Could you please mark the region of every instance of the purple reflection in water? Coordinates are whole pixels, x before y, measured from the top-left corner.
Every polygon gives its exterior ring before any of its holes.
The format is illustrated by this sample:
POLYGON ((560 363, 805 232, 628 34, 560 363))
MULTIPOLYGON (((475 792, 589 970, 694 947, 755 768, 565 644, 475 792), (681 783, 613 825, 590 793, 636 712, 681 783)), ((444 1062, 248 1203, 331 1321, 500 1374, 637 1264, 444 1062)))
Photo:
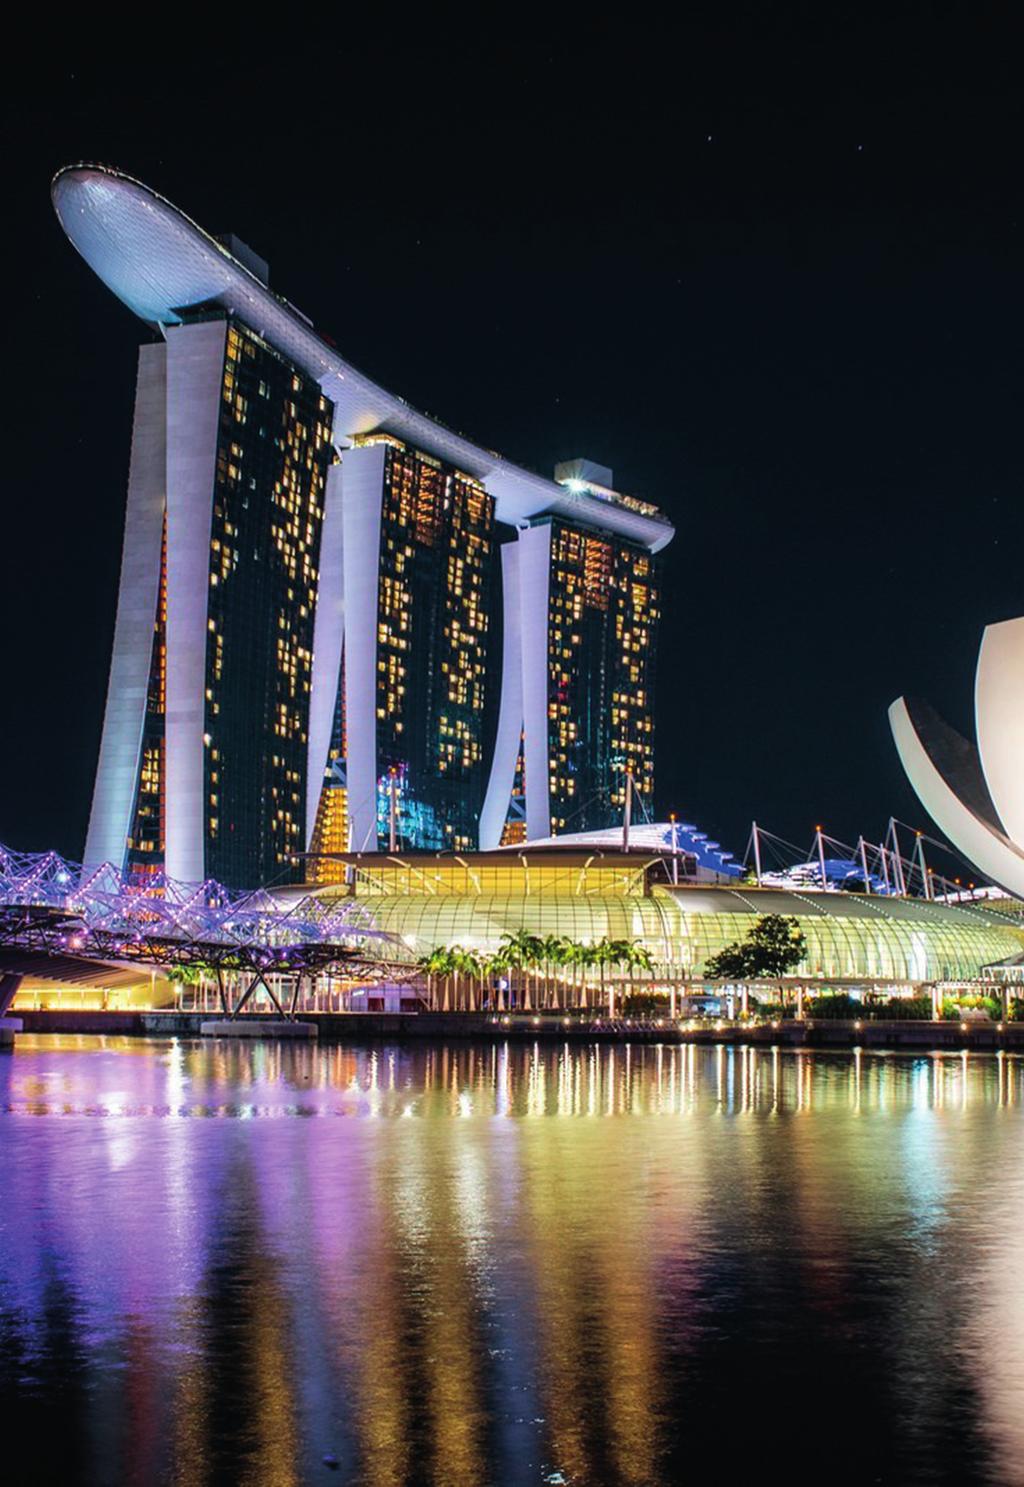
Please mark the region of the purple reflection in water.
POLYGON ((325 1454, 348 1482, 646 1482, 675 1480, 719 1460, 722 1481, 764 1469, 764 1447, 785 1420, 800 1419, 800 1446, 785 1472, 792 1481, 1014 1481, 1024 1460, 1024 1311, 1012 1301, 1024 1237, 1024 1069, 1015 1059, 816 1057, 744 1050, 498 1046, 322 1047, 25 1037, 0 1063, 0 1387, 8 1446, 31 1464, 23 1480, 101 1483, 326 1481, 325 1454))

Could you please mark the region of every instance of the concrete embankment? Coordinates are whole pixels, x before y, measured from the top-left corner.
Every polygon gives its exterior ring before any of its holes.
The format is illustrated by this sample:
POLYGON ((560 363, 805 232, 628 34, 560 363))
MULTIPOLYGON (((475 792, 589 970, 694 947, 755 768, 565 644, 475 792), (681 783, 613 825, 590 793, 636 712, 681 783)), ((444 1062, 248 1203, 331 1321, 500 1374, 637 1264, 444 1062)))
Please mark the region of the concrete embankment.
POLYGON ((8 1049, 14 1046, 16 1034, 22 1031, 23 1025, 21 1018, 9 1017, 0 1017, 0 1049, 8 1049))
MULTIPOLYGON (((830 1049, 855 1048, 929 1051, 952 1049, 1024 1051, 1024 1023, 961 1022, 796 1020, 752 1026, 735 1025, 687 1027, 639 1021, 596 1024, 554 1016, 514 1016, 509 1019, 479 1013, 391 1014, 359 1013, 305 1013, 300 1020, 315 1027, 321 1042, 380 1040, 506 1039, 580 1042, 691 1043, 702 1045, 752 1045, 830 1049)), ((210 1013, 171 1012, 27 1011, 19 1014, 26 1033, 55 1033, 83 1035, 200 1037, 200 1025, 210 1019, 210 1013)), ((260 1015, 242 1018, 249 1036, 259 1036, 260 1015)))

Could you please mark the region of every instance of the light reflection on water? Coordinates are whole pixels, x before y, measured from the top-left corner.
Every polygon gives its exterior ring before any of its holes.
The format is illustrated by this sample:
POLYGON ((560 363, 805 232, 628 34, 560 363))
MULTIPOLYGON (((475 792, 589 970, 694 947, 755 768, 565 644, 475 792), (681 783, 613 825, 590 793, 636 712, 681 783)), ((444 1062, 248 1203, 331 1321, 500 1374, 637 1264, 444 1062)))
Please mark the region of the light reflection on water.
POLYGON ((0 1379, 6 1459, 21 1443, 32 1467, 4 1482, 254 1483, 657 1483, 692 1475, 721 1482, 776 1468, 792 1482, 1024 1481, 1024 1061, 1005 1055, 890 1056, 668 1046, 439 1045, 310 1047, 28 1037, 0 1061, 0 1379))

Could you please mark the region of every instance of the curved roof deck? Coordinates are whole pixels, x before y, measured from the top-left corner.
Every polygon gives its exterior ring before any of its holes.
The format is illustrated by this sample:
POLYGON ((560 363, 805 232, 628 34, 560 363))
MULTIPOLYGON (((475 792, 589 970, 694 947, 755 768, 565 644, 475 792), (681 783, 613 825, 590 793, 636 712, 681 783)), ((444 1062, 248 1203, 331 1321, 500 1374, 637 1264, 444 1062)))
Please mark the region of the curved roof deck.
MULTIPOLYGON (((639 941, 651 951, 657 977, 703 979, 707 959, 743 937, 762 914, 779 913, 796 917, 807 940, 806 958, 793 976, 863 984, 918 984, 931 981, 977 980, 990 968, 1019 961, 1024 932, 1002 916, 975 905, 944 905, 928 901, 849 893, 657 884, 644 893, 641 872, 613 887, 606 881, 616 869, 635 860, 618 856, 596 859, 593 889, 586 886, 587 868, 552 867, 544 852, 529 855, 540 871, 528 886, 506 854, 491 853, 509 863, 504 884, 496 867, 464 891, 438 892, 431 882, 381 874, 381 894, 363 899, 377 929, 389 936, 388 952, 414 960, 437 946, 457 945, 494 954, 506 935, 524 932, 594 943, 605 937, 639 941)), ((343 886, 316 889, 318 898, 345 897, 343 886)), ((637 854, 637 867, 649 865, 637 854)))
POLYGON ((153 326, 180 324, 183 310, 213 303, 233 312, 319 383, 337 408, 337 425, 349 438, 379 430, 393 434, 478 478, 495 498, 498 520, 515 525, 546 513, 608 531, 658 552, 675 534, 667 517, 585 491, 575 491, 515 465, 421 413, 347 363, 294 306, 272 291, 227 249, 164 198, 134 179, 109 167, 83 164, 65 167, 53 178, 52 198, 60 223, 76 249, 107 287, 140 318, 153 326))

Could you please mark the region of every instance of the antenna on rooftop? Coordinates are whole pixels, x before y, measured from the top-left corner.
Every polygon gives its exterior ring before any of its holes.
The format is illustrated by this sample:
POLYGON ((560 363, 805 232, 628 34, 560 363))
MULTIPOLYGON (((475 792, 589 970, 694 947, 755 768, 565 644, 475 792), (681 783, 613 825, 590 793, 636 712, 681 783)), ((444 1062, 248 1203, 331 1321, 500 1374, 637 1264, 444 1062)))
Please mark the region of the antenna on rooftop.
POLYGON ((389 773, 389 851, 392 856, 397 852, 397 789, 396 770, 392 767, 389 773))
POLYGON ((919 830, 916 834, 916 850, 918 855, 923 885, 923 893, 926 900, 931 900, 933 896, 933 891, 925 858, 922 834, 919 830))
POLYGON ((820 823, 816 828, 816 839, 821 875, 821 885, 823 892, 827 887, 826 863, 824 845, 824 837, 820 823))

